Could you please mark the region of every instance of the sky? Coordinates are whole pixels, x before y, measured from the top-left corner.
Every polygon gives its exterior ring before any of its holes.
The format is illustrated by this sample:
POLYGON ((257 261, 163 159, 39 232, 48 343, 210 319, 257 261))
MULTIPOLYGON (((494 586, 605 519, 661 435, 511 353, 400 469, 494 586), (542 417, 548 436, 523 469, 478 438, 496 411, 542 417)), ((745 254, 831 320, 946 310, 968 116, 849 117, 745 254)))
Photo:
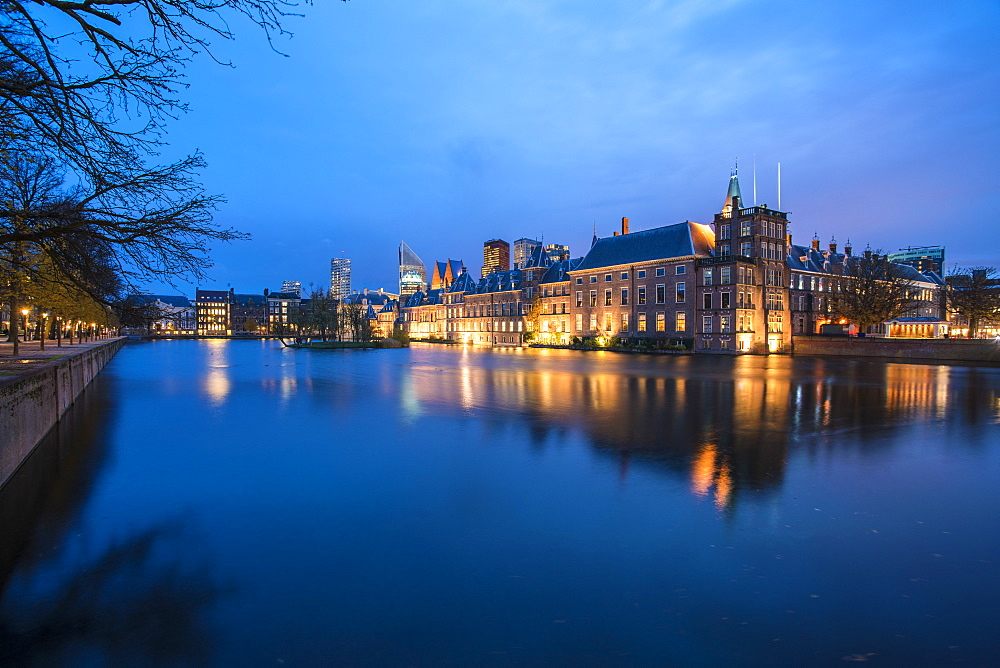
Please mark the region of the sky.
POLYGON ((777 163, 781 164, 781 209, 789 212, 794 243, 851 241, 856 250, 944 244, 948 266, 1000 265, 1000 225, 992 214, 1000 200, 996 163, 1000 152, 1000 2, 837 2, 510 0, 319 0, 285 23, 293 37, 275 39, 276 53, 251 23, 233 18, 234 42, 215 42, 216 57, 232 60, 233 68, 197 57, 187 69, 189 113, 170 125, 168 158, 201 150, 209 164, 202 177, 208 191, 226 196, 215 223, 250 233, 254 239, 211 248, 214 265, 200 287, 248 292, 279 289, 285 279, 328 288, 330 258, 351 258, 354 288, 398 289, 397 249, 402 239, 430 266, 435 260, 460 259, 478 278, 484 240, 529 237, 570 245, 574 257, 586 253, 593 233, 609 237, 627 215, 634 231, 691 220, 708 224, 721 207, 736 158, 745 202, 778 208, 777 163))

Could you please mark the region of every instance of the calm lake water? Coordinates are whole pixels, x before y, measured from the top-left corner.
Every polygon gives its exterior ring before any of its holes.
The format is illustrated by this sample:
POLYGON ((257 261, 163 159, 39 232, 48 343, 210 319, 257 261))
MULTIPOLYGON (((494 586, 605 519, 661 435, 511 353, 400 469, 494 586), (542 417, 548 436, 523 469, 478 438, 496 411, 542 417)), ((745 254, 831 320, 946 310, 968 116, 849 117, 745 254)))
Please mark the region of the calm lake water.
POLYGON ((127 345, 0 496, 0 661, 17 665, 424 666, 459 665, 833 665, 860 660, 885 665, 1000 664, 1000 369, 782 357, 678 357, 544 350, 493 351, 429 345, 386 351, 294 351, 271 342, 206 340, 127 345))

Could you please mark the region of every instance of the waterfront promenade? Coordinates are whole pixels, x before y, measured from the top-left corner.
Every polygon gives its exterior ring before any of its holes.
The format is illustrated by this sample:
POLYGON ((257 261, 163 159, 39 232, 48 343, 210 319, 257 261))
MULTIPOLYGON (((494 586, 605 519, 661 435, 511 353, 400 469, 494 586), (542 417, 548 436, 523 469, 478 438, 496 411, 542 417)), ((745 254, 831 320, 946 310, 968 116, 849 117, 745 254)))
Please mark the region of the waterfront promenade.
POLYGON ((68 343, 68 339, 63 339, 61 347, 57 346, 55 341, 46 341, 45 349, 41 351, 39 341, 19 342, 19 355, 13 358, 13 344, 4 340, 0 342, 0 382, 31 371, 48 362, 59 359, 67 355, 92 348, 106 342, 108 338, 99 338, 81 342, 68 343))

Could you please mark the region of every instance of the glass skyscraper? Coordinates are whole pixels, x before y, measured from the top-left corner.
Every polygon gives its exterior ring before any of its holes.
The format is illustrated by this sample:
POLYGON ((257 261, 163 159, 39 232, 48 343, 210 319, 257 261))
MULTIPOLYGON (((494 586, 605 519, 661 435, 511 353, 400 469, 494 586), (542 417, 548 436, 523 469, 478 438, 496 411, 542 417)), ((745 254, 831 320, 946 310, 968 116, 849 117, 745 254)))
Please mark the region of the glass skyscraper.
POLYGON ((405 242, 401 241, 398 252, 399 260, 399 293, 401 298, 426 288, 427 280, 427 272, 425 264, 405 242))
POLYGON ((330 296, 337 299, 343 299, 351 294, 351 260, 346 258, 332 258, 331 264, 330 296))

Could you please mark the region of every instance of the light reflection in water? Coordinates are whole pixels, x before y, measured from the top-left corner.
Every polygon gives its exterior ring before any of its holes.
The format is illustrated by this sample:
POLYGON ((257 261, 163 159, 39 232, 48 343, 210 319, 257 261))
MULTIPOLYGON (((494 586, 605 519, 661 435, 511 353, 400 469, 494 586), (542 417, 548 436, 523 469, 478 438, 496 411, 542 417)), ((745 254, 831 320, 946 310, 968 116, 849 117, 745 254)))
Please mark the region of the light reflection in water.
POLYGON ((211 405, 219 407, 224 404, 231 390, 232 384, 229 376, 228 361, 229 342, 224 339, 207 339, 200 342, 204 347, 205 359, 205 373, 202 383, 203 390, 211 405))

